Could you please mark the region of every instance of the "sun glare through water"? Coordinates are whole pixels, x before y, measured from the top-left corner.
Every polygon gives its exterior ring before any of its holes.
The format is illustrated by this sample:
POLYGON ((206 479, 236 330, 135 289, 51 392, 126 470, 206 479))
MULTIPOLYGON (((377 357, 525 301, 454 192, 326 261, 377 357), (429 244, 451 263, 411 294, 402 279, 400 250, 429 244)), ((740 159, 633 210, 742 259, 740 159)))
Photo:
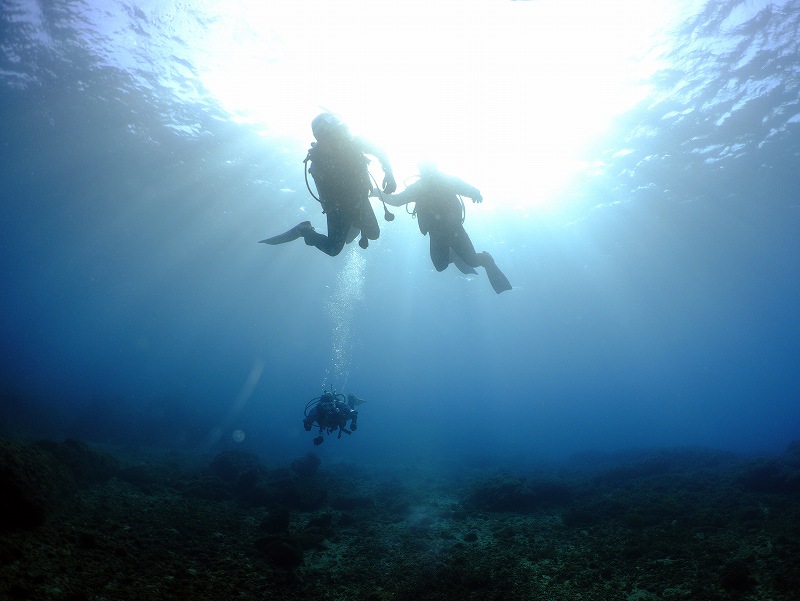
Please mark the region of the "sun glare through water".
POLYGON ((396 3, 357 0, 333 3, 325 1, 264 3, 258 0, 240 0, 218 15, 203 38, 198 63, 203 84, 234 119, 255 126, 267 136, 295 139, 303 146, 310 140, 310 119, 324 108, 340 113, 354 130, 381 145, 392 159, 399 181, 416 172, 416 162, 422 158, 436 160, 444 170, 464 177, 500 205, 523 210, 554 204, 558 190, 586 165, 582 149, 607 129, 612 119, 646 96, 645 79, 658 66, 663 34, 680 14, 682 2, 617 0, 602 3, 555 0, 529 2, 449 1, 396 3))

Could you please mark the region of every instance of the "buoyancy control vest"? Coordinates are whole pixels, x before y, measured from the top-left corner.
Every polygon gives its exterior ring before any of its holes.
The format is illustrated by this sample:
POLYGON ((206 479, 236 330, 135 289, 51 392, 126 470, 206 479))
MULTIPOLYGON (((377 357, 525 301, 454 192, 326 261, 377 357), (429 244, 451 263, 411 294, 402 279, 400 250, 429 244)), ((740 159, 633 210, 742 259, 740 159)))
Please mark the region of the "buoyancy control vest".
POLYGON ((457 226, 463 222, 464 212, 463 204, 451 184, 445 177, 439 175, 432 177, 428 177, 412 185, 422 187, 414 211, 421 233, 426 234, 432 229, 449 229, 457 226))
POLYGON ((315 143, 309 151, 308 156, 311 163, 309 169, 323 203, 334 202, 350 199, 354 200, 368 194, 371 189, 368 167, 370 161, 364 154, 355 140, 325 140, 315 143))

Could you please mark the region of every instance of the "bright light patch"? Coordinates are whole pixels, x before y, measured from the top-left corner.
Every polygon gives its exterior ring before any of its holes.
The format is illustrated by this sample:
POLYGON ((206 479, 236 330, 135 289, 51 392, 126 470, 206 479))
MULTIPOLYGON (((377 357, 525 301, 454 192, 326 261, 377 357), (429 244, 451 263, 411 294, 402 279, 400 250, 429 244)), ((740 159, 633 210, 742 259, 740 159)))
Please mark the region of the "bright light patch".
POLYGON ((657 67, 657 40, 681 13, 681 2, 622 0, 602 2, 543 0, 527 2, 453 1, 390 3, 376 0, 283 2, 244 0, 230 4, 209 24, 197 62, 203 82, 227 112, 271 136, 288 136, 304 146, 310 139, 310 120, 323 108, 341 113, 355 133, 362 133, 386 149, 400 181, 415 172, 419 158, 435 159, 444 170, 464 177, 496 203, 525 208, 553 203, 555 192, 584 166, 583 148, 608 127, 613 117, 628 109, 647 93, 640 83, 657 67))

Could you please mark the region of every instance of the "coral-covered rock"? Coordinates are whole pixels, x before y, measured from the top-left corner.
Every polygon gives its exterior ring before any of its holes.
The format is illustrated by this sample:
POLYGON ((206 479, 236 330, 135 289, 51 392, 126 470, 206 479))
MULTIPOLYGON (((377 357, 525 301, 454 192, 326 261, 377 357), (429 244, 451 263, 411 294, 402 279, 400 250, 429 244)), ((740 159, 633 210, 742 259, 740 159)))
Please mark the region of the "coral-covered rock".
POLYGON ((39 441, 35 445, 48 451, 61 463, 70 470, 77 484, 82 487, 89 486, 103 482, 116 475, 119 469, 119 463, 112 455, 95 451, 89 448, 85 443, 72 439, 68 439, 61 443, 50 441, 39 441))
POLYGON ((720 586, 725 590, 731 592, 744 593, 749 591, 754 587, 756 583, 751 574, 750 568, 744 561, 738 560, 732 560, 724 564, 720 578, 720 586))
POLYGON ((557 506, 569 503, 572 497, 572 492, 569 486, 563 483, 555 481, 532 481, 522 478, 503 475, 486 478, 475 483, 467 493, 464 499, 464 505, 483 511, 509 511, 521 513, 527 513, 544 506, 557 506))
POLYGON ((521 478, 506 476, 497 476, 483 479, 475 483, 467 493, 464 499, 464 504, 468 507, 486 511, 525 511, 530 509, 529 498, 525 488, 525 481, 521 478))
POLYGON ((360 509, 368 508, 374 505, 372 498, 363 496, 338 496, 331 499, 330 503, 333 508, 343 511, 350 511, 360 509))
POLYGON ((269 535, 258 539, 254 543, 256 548, 264 555, 266 560, 273 566, 290 570, 295 568, 303 563, 303 549, 301 545, 294 537, 286 535, 269 535))
POLYGON ((76 484, 70 472, 48 452, 36 446, 0 439, 0 519, 0 531, 31 528, 41 525, 57 506, 63 498, 75 492, 76 484))
POLYGON ((800 493, 800 471, 789 463, 777 458, 770 458, 753 461, 739 477, 739 482, 745 490, 760 493, 771 493, 791 495, 800 493))
POLYGON ((278 534, 284 534, 288 532, 290 521, 290 512, 288 508, 276 505, 270 508, 267 514, 260 523, 259 528, 269 534, 277 535, 278 534))
POLYGON ((211 473, 218 478, 226 482, 233 484, 237 482, 245 472, 263 472, 265 469, 260 460, 255 454, 243 451, 235 450, 228 450, 217 455, 212 461, 209 467, 211 473))
POLYGON ((249 506, 260 506, 281 505, 291 508, 297 508, 299 504, 298 478, 288 467, 265 472, 263 476, 253 488, 246 491, 241 491, 239 496, 242 502, 249 506))
POLYGON ((290 467, 296 474, 302 478, 310 478, 316 474, 320 464, 321 460, 315 453, 308 453, 300 458, 296 459, 292 462, 290 467))
POLYGON ((298 502, 298 508, 303 511, 313 511, 319 509, 327 499, 328 493, 328 487, 326 478, 318 474, 310 478, 301 479, 297 484, 298 502))

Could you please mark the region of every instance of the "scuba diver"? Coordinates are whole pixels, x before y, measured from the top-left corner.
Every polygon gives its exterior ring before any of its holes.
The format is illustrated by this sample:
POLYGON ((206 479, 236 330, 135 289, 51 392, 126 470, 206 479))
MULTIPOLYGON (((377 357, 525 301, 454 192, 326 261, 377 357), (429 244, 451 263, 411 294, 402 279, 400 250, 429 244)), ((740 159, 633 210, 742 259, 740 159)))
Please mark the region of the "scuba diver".
POLYGON ((303 424, 306 431, 310 431, 315 426, 319 426, 319 435, 313 439, 314 445, 318 447, 324 440, 322 435, 325 431, 329 434, 338 429, 338 439, 342 433, 350 434, 357 429, 358 411, 354 408, 365 401, 352 394, 345 395, 333 392, 325 392, 320 396, 308 402, 305 409, 303 424), (347 427, 347 421, 351 421, 349 431, 347 427))
POLYGON ((417 218, 420 231, 424 235, 430 235, 430 256, 436 270, 442 272, 453 262, 464 273, 476 274, 475 267, 482 266, 486 271, 489 280, 497 295, 513 288, 488 252, 477 253, 463 225, 465 218, 465 208, 460 196, 471 198, 475 204, 483 201, 479 190, 456 177, 441 173, 435 164, 426 162, 419 165, 419 180, 408 186, 403 192, 396 194, 384 194, 381 198, 386 205, 399 206, 410 203, 416 203, 412 215, 417 218))
MULTIPOLYGON (((331 256, 335 256, 360 233, 359 247, 366 249, 370 240, 378 239, 380 231, 377 219, 370 203, 370 193, 373 189, 368 168, 370 161, 365 155, 372 155, 378 159, 384 172, 382 187, 385 193, 392 193, 396 188, 391 166, 383 151, 362 138, 352 136, 348 128, 337 115, 326 112, 317 116, 312 122, 312 132, 316 139, 304 160, 304 164, 312 163, 306 173, 306 182, 308 186, 307 174, 311 173, 319 194, 318 198, 309 190, 314 197, 321 203, 323 211, 327 216, 327 236, 316 232, 309 221, 304 221, 282 234, 259 242, 272 245, 282 244, 302 237, 307 245, 312 246, 331 256)), ((386 220, 391 221, 394 217, 384 206, 386 220)))

